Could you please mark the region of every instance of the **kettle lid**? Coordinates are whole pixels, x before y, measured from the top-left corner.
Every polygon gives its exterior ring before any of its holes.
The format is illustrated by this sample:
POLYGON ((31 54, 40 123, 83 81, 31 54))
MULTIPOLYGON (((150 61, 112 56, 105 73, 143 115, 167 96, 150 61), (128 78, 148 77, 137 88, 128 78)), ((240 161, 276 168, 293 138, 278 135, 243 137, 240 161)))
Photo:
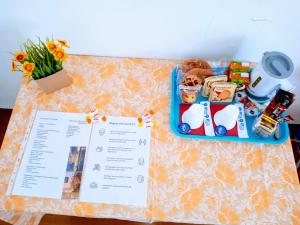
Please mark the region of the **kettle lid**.
POLYGON ((262 59, 262 65, 264 70, 271 76, 278 79, 284 79, 289 77, 292 73, 294 69, 293 63, 291 59, 286 55, 284 53, 278 52, 272 51, 274 52, 265 52, 262 59))

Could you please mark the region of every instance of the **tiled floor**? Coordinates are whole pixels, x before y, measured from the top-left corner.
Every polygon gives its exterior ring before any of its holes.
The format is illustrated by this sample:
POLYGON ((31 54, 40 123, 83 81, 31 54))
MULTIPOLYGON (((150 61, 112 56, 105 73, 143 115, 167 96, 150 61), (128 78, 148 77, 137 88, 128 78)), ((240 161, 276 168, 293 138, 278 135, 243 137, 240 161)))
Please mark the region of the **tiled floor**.
MULTIPOLYGON (((108 219, 97 219, 85 218, 65 216, 51 215, 47 215, 42 218, 40 225, 66 225, 85 224, 94 225, 98 224, 113 225, 131 225, 146 224, 144 223, 132 222, 128 221, 124 221, 108 219)), ((290 128, 293 147, 295 159, 296 163, 299 165, 298 172, 298 176, 300 181, 300 141, 296 139, 296 130, 300 128, 300 126, 296 125, 291 125, 290 128)), ((0 146, 1 146, 5 133, 10 117, 12 110, 8 109, 0 109, 0 146)), ((170 225, 176 225, 176 223, 153 223, 157 225, 159 224, 170 225)), ((8 224, 0 221, 0 225, 6 225, 8 224)))

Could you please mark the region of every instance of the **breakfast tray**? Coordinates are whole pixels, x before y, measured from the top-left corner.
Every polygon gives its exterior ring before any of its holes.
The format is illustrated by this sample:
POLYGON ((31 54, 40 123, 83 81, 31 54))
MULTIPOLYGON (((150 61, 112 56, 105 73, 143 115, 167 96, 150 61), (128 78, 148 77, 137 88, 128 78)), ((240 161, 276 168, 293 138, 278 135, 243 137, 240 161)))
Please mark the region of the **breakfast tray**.
MULTIPOLYGON (((172 81, 171 89, 172 87, 171 94, 171 115, 170 122, 171 128, 175 134, 183 138, 188 138, 210 140, 219 140, 241 142, 249 142, 271 144, 280 144, 285 143, 289 136, 288 122, 284 122, 280 124, 280 134, 278 139, 275 139, 273 136, 268 138, 262 138, 258 136, 252 132, 252 125, 257 116, 250 117, 245 115, 246 119, 247 129, 249 138, 240 138, 237 136, 209 136, 193 134, 184 134, 179 132, 178 127, 180 120, 180 104, 182 104, 180 97, 177 93, 177 89, 179 81, 177 79, 179 71, 179 66, 176 66, 173 70, 171 76, 172 81)), ((225 74, 228 68, 226 67, 212 67, 214 74, 218 75, 225 74)), ((202 101, 207 101, 208 99, 199 94, 196 102, 198 103, 202 101)), ((216 104, 225 104, 223 103, 210 103, 211 105, 216 104)))

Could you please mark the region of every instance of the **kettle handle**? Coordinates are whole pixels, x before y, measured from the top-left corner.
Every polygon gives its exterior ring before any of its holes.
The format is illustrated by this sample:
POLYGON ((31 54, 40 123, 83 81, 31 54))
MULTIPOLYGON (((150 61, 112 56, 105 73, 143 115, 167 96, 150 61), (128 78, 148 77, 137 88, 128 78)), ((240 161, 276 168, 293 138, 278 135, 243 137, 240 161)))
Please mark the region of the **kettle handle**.
POLYGON ((280 76, 283 74, 287 74, 288 72, 288 70, 279 62, 281 61, 275 60, 271 62, 272 66, 277 70, 278 73, 279 71, 280 76))

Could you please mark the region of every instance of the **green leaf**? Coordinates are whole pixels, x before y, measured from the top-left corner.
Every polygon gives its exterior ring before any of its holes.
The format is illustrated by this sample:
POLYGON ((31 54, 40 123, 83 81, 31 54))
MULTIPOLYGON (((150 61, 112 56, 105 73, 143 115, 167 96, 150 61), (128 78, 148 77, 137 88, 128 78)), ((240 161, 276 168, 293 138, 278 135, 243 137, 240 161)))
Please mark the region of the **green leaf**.
POLYGON ((48 50, 46 42, 50 41, 47 37, 45 42, 43 41, 38 37, 38 42, 36 43, 29 39, 23 44, 24 52, 28 53, 28 57, 25 61, 31 62, 35 64, 35 68, 33 72, 32 77, 33 79, 37 79, 45 77, 50 75, 62 69, 62 63, 59 59, 57 62, 54 58, 53 54, 48 50))

